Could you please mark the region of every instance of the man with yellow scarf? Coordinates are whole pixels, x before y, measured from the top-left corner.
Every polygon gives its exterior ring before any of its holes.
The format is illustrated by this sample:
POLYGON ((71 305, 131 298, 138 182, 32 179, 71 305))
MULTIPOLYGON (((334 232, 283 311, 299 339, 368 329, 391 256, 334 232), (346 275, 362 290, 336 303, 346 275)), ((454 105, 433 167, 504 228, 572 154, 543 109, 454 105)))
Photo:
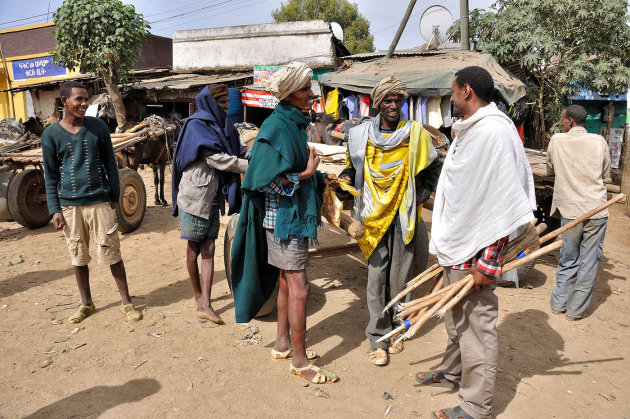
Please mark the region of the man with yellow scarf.
POLYGON ((362 195, 354 200, 353 217, 361 221, 366 233, 359 241, 359 245, 368 264, 367 302, 370 318, 365 334, 370 341, 369 360, 375 365, 384 366, 388 361, 388 354, 397 354, 403 350, 402 342, 393 346, 388 343, 375 341, 392 330, 394 310, 383 312, 384 307, 391 298, 401 291, 413 274, 415 234, 422 203, 428 199, 437 182, 440 166, 429 134, 419 121, 407 121, 401 110, 403 102, 408 96, 406 86, 400 81, 391 76, 380 81, 373 89, 371 95, 373 104, 380 112, 375 118, 351 129, 349 135, 346 167, 339 177, 348 179, 362 195))

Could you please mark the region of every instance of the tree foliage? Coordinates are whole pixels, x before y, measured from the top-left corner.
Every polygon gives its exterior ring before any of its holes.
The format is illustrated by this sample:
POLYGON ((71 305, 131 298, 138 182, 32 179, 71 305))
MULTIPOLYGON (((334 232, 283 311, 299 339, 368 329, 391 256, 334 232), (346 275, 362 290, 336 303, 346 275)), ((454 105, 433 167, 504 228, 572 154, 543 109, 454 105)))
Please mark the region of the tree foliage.
POLYGON ((312 20, 323 20, 327 22, 338 22, 344 31, 344 44, 352 54, 359 53, 370 52, 374 51, 373 36, 369 34, 370 25, 369 21, 359 13, 357 4, 349 2, 348 0, 288 0, 287 2, 280 5, 280 8, 273 11, 272 16, 276 22, 282 22, 312 20))
MULTIPOLYGON (((470 32, 471 38, 476 40, 476 49, 492 55, 502 64, 516 63, 524 70, 538 109, 541 139, 546 142, 549 121, 556 124, 567 97, 581 87, 607 94, 612 94, 627 91, 630 78, 630 26, 626 0, 498 0, 492 7, 492 12, 472 11, 470 32)), ((451 27, 453 38, 458 38, 459 30, 451 27)))
POLYGON ((103 78, 115 107, 119 126, 124 123, 124 107, 117 85, 127 79, 130 70, 134 66, 141 51, 142 40, 147 36, 150 27, 141 14, 137 14, 133 5, 127 5, 118 0, 65 0, 63 4, 53 15, 56 26, 55 34, 57 46, 53 53, 55 63, 70 68, 77 68, 83 73, 92 73, 103 78), (122 122, 119 114, 122 110, 122 122))

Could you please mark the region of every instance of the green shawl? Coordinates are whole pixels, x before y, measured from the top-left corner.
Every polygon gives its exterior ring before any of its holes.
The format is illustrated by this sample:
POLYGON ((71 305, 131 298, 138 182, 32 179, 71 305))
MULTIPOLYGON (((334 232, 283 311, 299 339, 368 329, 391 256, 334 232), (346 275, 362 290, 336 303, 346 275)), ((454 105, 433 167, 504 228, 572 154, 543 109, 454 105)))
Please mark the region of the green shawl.
MULTIPOLYGON (((265 194, 258 191, 272 182, 276 177, 285 173, 298 173, 304 171, 307 165, 307 138, 305 129, 311 120, 294 107, 281 102, 261 127, 250 153, 250 162, 241 187, 244 194, 243 203, 231 249, 232 286, 235 303, 236 321, 240 323, 249 322, 257 313, 273 292, 280 271, 267 263, 267 248, 265 231, 262 226, 265 214, 265 194)), ((280 240, 285 240, 291 237, 302 237, 317 241, 317 228, 320 223, 324 173, 317 172, 313 177, 300 181, 299 187, 291 197, 280 197, 275 226, 274 236, 280 240)))

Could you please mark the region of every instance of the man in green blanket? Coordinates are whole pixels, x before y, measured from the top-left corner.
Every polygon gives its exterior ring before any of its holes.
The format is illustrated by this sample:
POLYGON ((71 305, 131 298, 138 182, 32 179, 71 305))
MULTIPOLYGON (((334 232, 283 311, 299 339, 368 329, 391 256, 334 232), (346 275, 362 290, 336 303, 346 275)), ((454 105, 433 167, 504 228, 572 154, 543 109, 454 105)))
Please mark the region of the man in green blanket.
POLYGON ((309 286, 306 273, 309 240, 316 243, 324 186, 337 180, 335 175, 322 173, 316 170, 319 160, 313 147, 308 147, 305 129, 311 120, 304 114, 311 109, 313 94, 311 90, 312 70, 302 63, 294 62, 284 66, 268 81, 268 88, 280 101, 272 114, 262 125, 251 151, 249 165, 241 187, 244 194, 241 212, 232 244, 232 280, 237 322, 249 322, 270 296, 279 280, 277 304, 277 338, 270 357, 275 360, 290 360, 290 374, 316 384, 332 383, 338 379, 335 375, 311 364, 309 360, 315 357, 314 353, 305 349, 306 307, 309 296, 309 286))

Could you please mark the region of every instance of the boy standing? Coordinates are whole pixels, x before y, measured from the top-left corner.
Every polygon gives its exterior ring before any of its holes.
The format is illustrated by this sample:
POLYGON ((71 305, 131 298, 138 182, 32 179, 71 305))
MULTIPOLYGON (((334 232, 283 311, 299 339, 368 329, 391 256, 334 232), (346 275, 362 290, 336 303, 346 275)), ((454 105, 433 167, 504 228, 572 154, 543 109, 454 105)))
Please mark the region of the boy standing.
POLYGON ((54 226, 64 232, 81 297, 81 305, 76 313, 68 319, 70 323, 79 323, 95 311, 90 289, 88 264, 90 260, 89 251, 90 232, 94 233, 98 246, 97 252, 100 263, 109 265, 122 299, 122 310, 130 321, 140 321, 143 315, 133 307, 129 295, 125 270, 120 251, 120 245, 113 207, 119 203, 120 190, 117 165, 108 128, 104 122, 96 118, 86 116, 88 94, 85 85, 75 81, 69 81, 61 85, 60 94, 65 113, 64 118, 48 127, 42 135, 42 146, 48 209, 54 226))

